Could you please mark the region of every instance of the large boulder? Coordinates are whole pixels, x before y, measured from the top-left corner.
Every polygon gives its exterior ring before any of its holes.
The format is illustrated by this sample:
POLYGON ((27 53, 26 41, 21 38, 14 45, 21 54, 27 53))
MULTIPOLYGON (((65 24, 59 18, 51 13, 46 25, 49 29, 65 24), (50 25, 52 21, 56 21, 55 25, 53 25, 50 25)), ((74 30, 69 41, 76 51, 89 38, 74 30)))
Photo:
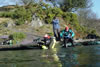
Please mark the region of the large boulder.
POLYGON ((88 39, 96 39, 100 38, 100 37, 94 34, 89 34, 85 37, 88 39))
POLYGON ((42 20, 39 20, 41 19, 37 16, 36 15, 35 13, 32 18, 32 20, 30 24, 31 26, 35 28, 40 27, 44 25, 42 20))

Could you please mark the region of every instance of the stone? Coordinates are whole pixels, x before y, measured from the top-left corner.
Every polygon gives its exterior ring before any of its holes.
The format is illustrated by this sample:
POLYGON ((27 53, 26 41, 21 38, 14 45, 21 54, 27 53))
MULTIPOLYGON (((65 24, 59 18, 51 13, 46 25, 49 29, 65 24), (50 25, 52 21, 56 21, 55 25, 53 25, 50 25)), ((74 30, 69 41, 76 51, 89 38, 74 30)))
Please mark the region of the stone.
POLYGON ((5 27, 10 27, 15 26, 15 23, 11 20, 10 20, 5 23, 5 27))
POLYGON ((43 22, 44 21, 40 20, 40 18, 35 15, 37 14, 33 15, 32 20, 30 24, 31 26, 35 28, 43 26, 43 22))

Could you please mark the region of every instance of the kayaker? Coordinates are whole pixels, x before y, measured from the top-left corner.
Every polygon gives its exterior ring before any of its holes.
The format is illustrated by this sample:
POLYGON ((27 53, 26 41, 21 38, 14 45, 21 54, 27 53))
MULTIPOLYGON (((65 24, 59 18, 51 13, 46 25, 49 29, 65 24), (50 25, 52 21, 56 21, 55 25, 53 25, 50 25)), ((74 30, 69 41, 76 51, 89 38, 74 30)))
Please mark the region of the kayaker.
POLYGON ((49 46, 51 42, 51 37, 47 34, 45 34, 44 39, 44 45, 49 47, 49 46))
POLYGON ((63 38, 64 47, 66 47, 66 43, 71 42, 72 43, 72 47, 73 45, 74 47, 73 38, 75 35, 71 28, 69 30, 69 27, 67 25, 64 30, 61 31, 60 36, 62 40, 63 38))
POLYGON ((34 42, 38 44, 38 46, 42 47, 43 49, 48 48, 49 48, 49 46, 51 42, 51 37, 47 34, 46 34, 41 38, 40 38, 33 40, 34 42))

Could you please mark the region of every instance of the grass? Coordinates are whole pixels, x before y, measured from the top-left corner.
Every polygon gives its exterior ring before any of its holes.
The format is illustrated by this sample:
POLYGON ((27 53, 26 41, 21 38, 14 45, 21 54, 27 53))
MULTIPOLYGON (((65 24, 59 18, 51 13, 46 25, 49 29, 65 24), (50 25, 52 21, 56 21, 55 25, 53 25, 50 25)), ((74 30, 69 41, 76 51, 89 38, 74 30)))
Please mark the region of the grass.
POLYGON ((6 22, 7 21, 12 19, 9 18, 0 18, 0 23, 6 22))

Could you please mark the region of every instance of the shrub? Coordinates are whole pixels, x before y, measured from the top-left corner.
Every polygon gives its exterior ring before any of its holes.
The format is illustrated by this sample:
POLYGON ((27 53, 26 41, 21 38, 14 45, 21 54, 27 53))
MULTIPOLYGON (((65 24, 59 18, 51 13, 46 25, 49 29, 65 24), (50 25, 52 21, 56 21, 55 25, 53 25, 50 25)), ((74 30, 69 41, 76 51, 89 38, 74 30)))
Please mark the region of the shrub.
POLYGON ((74 13, 69 13, 71 14, 70 17, 71 17, 70 21, 73 26, 74 24, 74 22, 79 23, 78 20, 77 15, 74 13))
POLYGON ((32 15, 31 10, 27 9, 26 9, 23 7, 19 7, 14 10, 9 12, 0 12, 0 17, 9 17, 13 19, 17 19, 17 23, 16 21, 17 25, 25 24, 24 23, 26 20, 28 21, 31 21, 32 17, 32 15))
POLYGON ((56 15, 52 14, 49 13, 45 19, 46 23, 50 23, 48 24, 52 23, 53 17, 56 15))
POLYGON ((87 29, 79 24, 77 16, 77 14, 69 12, 64 12, 63 15, 64 20, 68 23, 66 24, 71 24, 69 25, 73 26, 74 30, 75 28, 77 32, 86 33, 87 29))
POLYGON ((21 19, 17 19, 16 21, 16 25, 21 25, 25 23, 25 21, 24 20, 20 18, 21 19))
POLYGON ((90 30, 90 34, 97 34, 96 30, 92 29, 90 30))
POLYGON ((25 20, 29 20, 30 22, 31 16, 32 16, 30 11, 25 9, 24 7, 21 7, 16 9, 12 18, 17 19, 21 18, 21 19, 25 20))
POLYGON ((66 22, 70 22, 71 18, 71 13, 69 12, 64 12, 62 16, 66 22))
POLYGON ((0 17, 12 17, 13 16, 13 12, 0 12, 0 17))
POLYGON ((56 15, 61 17, 63 13, 63 11, 59 8, 55 7, 52 9, 52 13, 56 15))
POLYGON ((26 35, 24 33, 20 32, 16 32, 12 34, 8 37, 11 39, 13 39, 14 43, 17 43, 15 42, 20 41, 26 37, 26 35))

